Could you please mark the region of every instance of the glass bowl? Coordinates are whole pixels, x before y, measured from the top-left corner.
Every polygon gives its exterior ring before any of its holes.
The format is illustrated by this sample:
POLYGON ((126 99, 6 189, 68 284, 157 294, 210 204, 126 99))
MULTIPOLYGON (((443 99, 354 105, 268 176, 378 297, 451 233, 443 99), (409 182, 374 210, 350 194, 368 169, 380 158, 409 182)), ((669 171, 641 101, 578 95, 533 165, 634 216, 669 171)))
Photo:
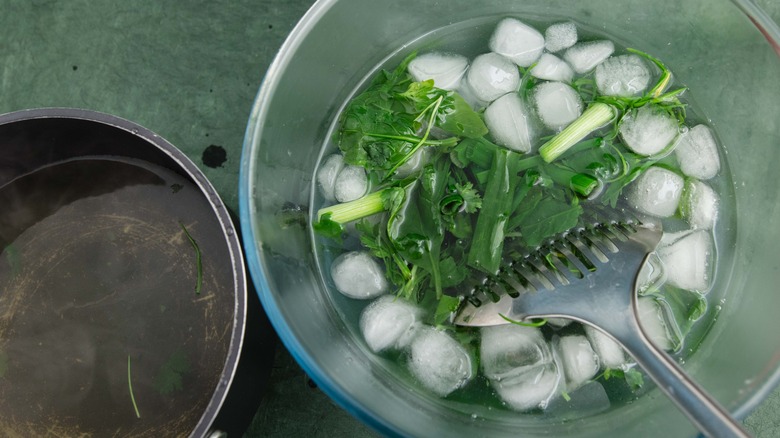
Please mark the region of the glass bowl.
POLYGON ((697 351, 685 361, 686 371, 737 417, 743 418, 780 382, 780 337, 776 337, 780 294, 775 292, 780 276, 776 246, 780 241, 780 186, 774 182, 780 154, 776 139, 780 121, 780 89, 775 85, 780 73, 780 30, 751 1, 705 0, 613 1, 483 0, 434 1, 323 0, 316 3, 293 30, 266 75, 249 119, 242 158, 239 193, 242 231, 250 272, 268 316, 287 348, 320 388, 352 414, 381 433, 396 436, 659 436, 694 436, 694 428, 659 391, 654 389, 634 402, 601 414, 564 421, 539 415, 520 415, 501 410, 472 416, 467 406, 448 405, 399 379, 372 356, 343 320, 327 293, 313 254, 312 235, 306 221, 312 194, 312 176, 331 124, 355 87, 383 61, 414 46, 416 38, 457 23, 494 19, 508 15, 548 21, 572 20, 585 28, 615 36, 619 42, 660 57, 686 86, 724 145, 733 179, 736 209, 731 214, 736 231, 731 268, 720 273, 715 287, 727 292, 718 317, 697 351))

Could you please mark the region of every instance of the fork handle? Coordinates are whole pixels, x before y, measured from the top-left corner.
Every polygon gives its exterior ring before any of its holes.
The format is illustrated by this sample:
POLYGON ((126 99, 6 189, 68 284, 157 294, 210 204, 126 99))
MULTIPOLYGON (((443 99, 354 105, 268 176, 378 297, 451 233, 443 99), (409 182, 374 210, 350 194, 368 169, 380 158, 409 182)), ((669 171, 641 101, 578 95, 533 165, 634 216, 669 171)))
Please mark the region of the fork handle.
POLYGON ((618 340, 634 358, 638 364, 658 386, 687 416, 705 436, 712 438, 741 437, 750 437, 749 433, 715 400, 690 378, 668 354, 653 345, 637 323, 635 329, 631 331, 636 335, 618 340))

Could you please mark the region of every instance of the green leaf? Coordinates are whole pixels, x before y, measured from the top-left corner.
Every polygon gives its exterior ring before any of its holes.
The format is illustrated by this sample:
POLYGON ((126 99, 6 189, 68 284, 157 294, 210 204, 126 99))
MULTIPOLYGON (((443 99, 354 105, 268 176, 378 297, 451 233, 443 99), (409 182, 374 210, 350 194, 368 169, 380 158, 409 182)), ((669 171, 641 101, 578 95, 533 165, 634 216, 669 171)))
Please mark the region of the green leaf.
POLYGON ((314 231, 321 235, 340 241, 344 230, 343 226, 339 223, 332 220, 331 221, 332 213, 329 212, 322 215, 318 221, 313 224, 314 231))
POLYGON ((434 325, 440 325, 448 321, 452 313, 457 311, 459 309, 461 302, 461 298, 447 295, 443 295, 439 300, 434 316, 434 325))
POLYGON ((155 388, 160 394, 167 395, 180 390, 183 388, 183 379, 186 373, 190 372, 190 362, 185 353, 181 350, 176 350, 164 364, 163 364, 153 382, 155 388))
POLYGON ((548 191, 543 193, 534 206, 532 213, 528 212, 517 226, 525 244, 530 247, 536 247, 546 239, 573 228, 577 225, 579 218, 582 213, 582 208, 574 197, 571 201, 566 201, 558 197, 552 196, 552 192, 548 191))
POLYGON ((474 188, 472 183, 469 182, 464 184, 456 184, 456 191, 462 196, 464 205, 464 213, 475 213, 482 205, 482 199, 478 191, 474 188))
POLYGON ((627 383, 632 390, 635 391, 642 387, 644 384, 644 380, 643 375, 640 371, 635 368, 631 368, 624 372, 624 378, 627 383))
POLYGON ((459 265, 451 255, 442 259, 439 264, 439 268, 441 280, 441 284, 443 288, 453 287, 458 285, 466 279, 467 271, 464 266, 459 265))
POLYGON ((483 198, 481 213, 477 218, 472 245, 468 255, 468 265, 481 271, 491 274, 496 274, 500 266, 507 228, 507 222, 512 212, 515 191, 521 179, 517 175, 517 168, 519 161, 519 155, 503 149, 496 149, 494 155, 483 198))
POLYGON ((488 129, 485 124, 480 115, 472 109, 470 105, 457 93, 451 92, 442 105, 438 126, 448 132, 458 137, 475 138, 480 138, 488 133, 488 129))

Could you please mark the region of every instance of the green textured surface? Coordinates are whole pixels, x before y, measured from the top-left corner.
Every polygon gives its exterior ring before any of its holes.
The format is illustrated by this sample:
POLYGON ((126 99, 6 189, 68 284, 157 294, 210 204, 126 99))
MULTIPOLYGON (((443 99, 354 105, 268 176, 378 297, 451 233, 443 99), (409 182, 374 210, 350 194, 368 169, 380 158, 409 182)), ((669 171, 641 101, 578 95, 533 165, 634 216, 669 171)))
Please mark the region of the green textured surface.
MULTIPOLYGON (((311 4, 311 0, 172 1, 0 0, 0 113, 37 107, 78 107, 110 113, 136 122, 154 131, 181 149, 199 165, 232 210, 237 211, 237 189, 240 152, 247 117, 264 73, 287 34, 311 4), (202 153, 209 145, 220 145, 227 151, 227 161, 220 167, 212 168, 203 164, 202 153)), ((281 347, 277 353, 270 387, 247 436, 254 437, 289 437, 374 436, 372 432, 334 404, 310 383, 288 353, 281 347)), ((758 437, 780 437, 780 391, 776 390, 744 423, 758 437)), ((775 0, 762 0, 762 4, 772 17, 780 20, 780 4, 775 0)))

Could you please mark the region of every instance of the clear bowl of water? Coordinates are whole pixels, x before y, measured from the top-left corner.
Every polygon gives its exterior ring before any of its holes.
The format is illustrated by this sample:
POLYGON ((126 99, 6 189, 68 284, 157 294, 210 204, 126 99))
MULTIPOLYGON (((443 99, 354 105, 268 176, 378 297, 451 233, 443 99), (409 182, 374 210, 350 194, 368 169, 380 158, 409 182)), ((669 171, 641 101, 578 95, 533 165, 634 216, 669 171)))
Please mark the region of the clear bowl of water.
POLYGON ((440 399, 401 377, 367 349, 349 320, 356 311, 328 292, 327 280, 318 266, 308 212, 316 194, 313 177, 329 132, 348 98, 378 67, 417 48, 435 46, 507 15, 544 24, 571 20, 593 34, 606 36, 621 45, 638 48, 663 60, 690 91, 689 97, 700 110, 700 117, 715 130, 727 156, 733 191, 733 211, 728 212, 730 239, 718 249, 722 261, 714 287, 718 312, 700 345, 685 358, 684 369, 735 416, 743 418, 780 383, 777 359, 780 349, 774 309, 780 308, 780 295, 771 292, 780 279, 774 248, 780 240, 780 193, 773 182, 774 165, 780 157, 775 138, 780 114, 780 92, 775 83, 780 74, 780 30, 751 1, 615 2, 535 1, 396 1, 339 0, 317 2, 295 28, 267 73, 250 116, 244 145, 239 192, 244 243, 250 271, 265 309, 285 345, 307 373, 342 407, 383 434, 398 436, 517 436, 622 436, 695 435, 695 429, 657 389, 598 414, 560 416, 515 413, 507 409, 476 409, 467 402, 440 399))

